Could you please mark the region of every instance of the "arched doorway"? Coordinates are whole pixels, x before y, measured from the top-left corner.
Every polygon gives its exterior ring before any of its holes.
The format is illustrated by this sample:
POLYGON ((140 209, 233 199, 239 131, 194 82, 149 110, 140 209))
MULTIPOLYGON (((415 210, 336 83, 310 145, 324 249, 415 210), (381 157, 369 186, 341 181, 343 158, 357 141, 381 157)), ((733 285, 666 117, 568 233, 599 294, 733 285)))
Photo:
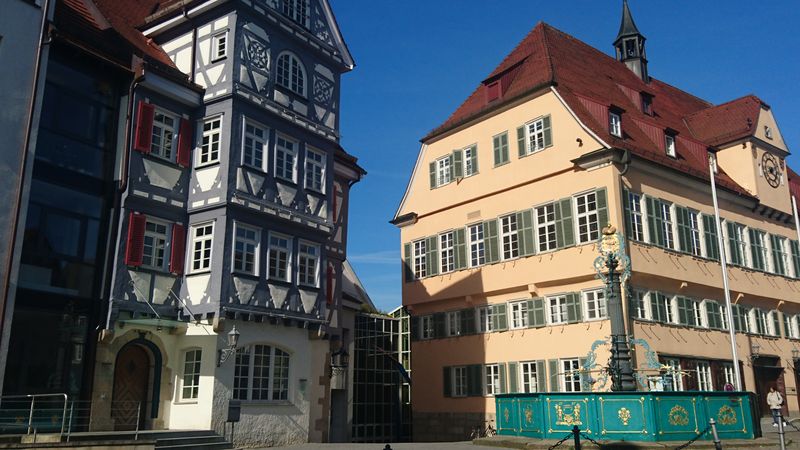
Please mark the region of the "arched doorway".
POLYGON ((152 391, 151 373, 152 359, 147 349, 143 346, 130 343, 121 349, 117 356, 114 374, 114 380, 111 409, 111 413, 115 430, 133 430, 137 428, 137 417, 138 419, 138 428, 143 430, 148 404, 148 393, 152 391))

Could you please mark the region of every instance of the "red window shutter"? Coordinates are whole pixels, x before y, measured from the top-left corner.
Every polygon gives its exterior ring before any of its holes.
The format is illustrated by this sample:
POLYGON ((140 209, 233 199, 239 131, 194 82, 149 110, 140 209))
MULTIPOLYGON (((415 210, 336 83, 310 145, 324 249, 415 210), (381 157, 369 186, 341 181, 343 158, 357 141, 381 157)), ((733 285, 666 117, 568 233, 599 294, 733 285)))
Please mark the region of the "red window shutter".
POLYGON ((137 121, 135 133, 134 148, 136 150, 145 153, 150 153, 152 140, 152 131, 155 109, 153 105, 140 100, 138 106, 137 121))
POLYGON ((192 126, 190 121, 185 119, 181 119, 178 140, 177 164, 187 168, 190 165, 193 134, 192 126))
POLYGON ((170 267, 170 272, 177 275, 182 275, 184 271, 185 251, 185 227, 181 224, 173 223, 171 242, 170 267))
POLYGON ((138 213, 131 212, 129 215, 128 232, 125 257, 125 264, 131 266, 141 266, 143 255, 144 237, 146 224, 146 216, 138 213))

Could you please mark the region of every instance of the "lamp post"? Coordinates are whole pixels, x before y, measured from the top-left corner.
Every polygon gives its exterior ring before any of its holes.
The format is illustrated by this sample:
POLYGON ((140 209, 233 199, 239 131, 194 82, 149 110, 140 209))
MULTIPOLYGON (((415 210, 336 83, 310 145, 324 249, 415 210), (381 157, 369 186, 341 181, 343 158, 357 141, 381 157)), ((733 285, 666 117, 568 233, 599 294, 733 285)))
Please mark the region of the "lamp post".
POLYGON ((636 391, 636 384, 633 374, 630 349, 624 321, 621 286, 623 281, 617 269, 622 268, 622 276, 627 277, 629 273, 629 261, 624 252, 624 242, 622 236, 617 232, 615 227, 610 224, 603 229, 599 247, 601 255, 595 260, 595 267, 600 277, 606 283, 606 293, 607 309, 611 325, 611 356, 608 367, 612 380, 612 391, 636 391))
POLYGON ((343 345, 340 349, 332 353, 330 358, 331 374, 331 389, 346 389, 346 378, 349 362, 349 355, 343 345))
POLYGON ((218 356, 217 367, 220 367, 231 355, 235 354, 238 347, 238 342, 240 334, 235 325, 234 325, 231 331, 227 334, 228 343, 228 347, 223 349, 218 349, 218 356))

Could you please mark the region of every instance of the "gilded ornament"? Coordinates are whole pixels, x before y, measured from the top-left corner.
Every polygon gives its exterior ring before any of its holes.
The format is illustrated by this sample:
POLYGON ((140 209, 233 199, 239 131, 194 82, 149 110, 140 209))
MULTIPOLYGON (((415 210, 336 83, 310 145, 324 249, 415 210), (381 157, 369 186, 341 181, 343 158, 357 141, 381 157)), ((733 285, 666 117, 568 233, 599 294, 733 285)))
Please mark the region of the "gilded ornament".
POLYGON ((556 417, 556 425, 565 425, 569 426, 576 425, 582 425, 580 414, 581 407, 580 403, 566 404, 559 403, 555 405, 556 417))
POLYGON ((624 426, 628 426, 631 415, 630 411, 627 408, 623 407, 618 410, 618 416, 620 420, 624 426))
POLYGON ((504 417, 507 423, 509 421, 510 413, 507 407, 504 410, 504 417))
POLYGON ((724 404, 719 410, 717 414, 717 423, 724 425, 735 425, 737 422, 737 417, 735 411, 730 407, 724 404))
POLYGON ((533 412, 529 405, 527 406, 524 412, 526 423, 530 424, 532 421, 533 412))
POLYGON ((668 420, 671 425, 676 426, 683 426, 688 425, 689 421, 689 416, 687 410, 679 405, 675 405, 670 411, 668 415, 668 420))

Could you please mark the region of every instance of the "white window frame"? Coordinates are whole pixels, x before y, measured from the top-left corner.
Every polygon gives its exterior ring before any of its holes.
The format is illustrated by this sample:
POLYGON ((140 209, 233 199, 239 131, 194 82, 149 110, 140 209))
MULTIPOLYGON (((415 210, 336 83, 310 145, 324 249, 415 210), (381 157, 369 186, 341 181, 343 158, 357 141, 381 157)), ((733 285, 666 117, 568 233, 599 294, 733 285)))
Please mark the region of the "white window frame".
POLYGON ((483 223, 478 223, 476 224, 468 225, 467 229, 469 241, 469 267, 477 267, 486 263, 485 232, 483 223))
POLYGON ((308 81, 306 69, 301 59, 293 53, 288 51, 284 51, 279 54, 276 60, 276 84, 302 97, 306 97, 306 85, 308 81), (289 66, 286 70, 286 73, 282 73, 282 69, 283 61, 288 61, 289 66))
POLYGON ((604 289, 594 289, 581 292, 582 299, 583 315, 583 321, 589 321, 604 320, 608 318, 607 301, 604 289))
POLYGON ((486 364, 484 367, 484 396, 493 396, 500 393, 501 384, 500 379, 500 369, 499 364, 495 363, 496 364, 486 364))
POLYGON ((636 303, 635 319, 642 320, 651 321, 652 319, 651 309, 650 302, 650 292, 645 290, 638 289, 634 289, 632 293, 635 299, 636 303))
POLYGON ((211 263, 213 260, 213 247, 215 223, 213 221, 191 225, 191 232, 192 242, 190 258, 190 273, 196 273, 207 272, 211 270, 211 263), (202 235, 197 235, 200 230, 204 231, 202 235))
POLYGON ((451 272, 455 270, 455 255, 454 238, 455 234, 454 231, 449 231, 439 234, 438 238, 439 244, 439 250, 440 274, 451 272))
POLYGON ((621 114, 609 110, 609 133, 614 136, 621 138, 622 137, 621 118, 621 114))
POLYGON ((221 143, 222 129, 222 115, 209 117, 204 119, 202 125, 201 143, 199 151, 197 153, 195 167, 201 167, 218 163, 220 157, 222 142, 221 143))
POLYGON ((243 347, 238 351, 235 365, 240 374, 245 365, 239 363, 246 355, 247 363, 244 376, 238 374, 238 378, 245 378, 248 386, 244 388, 247 398, 241 398, 237 400, 246 401, 272 403, 289 403, 291 398, 292 360, 292 354, 286 350, 271 344, 254 343, 243 347), (267 356, 263 353, 260 359, 268 361, 268 365, 260 366, 260 372, 267 376, 256 377, 256 350, 257 346, 261 353, 265 348, 269 348, 267 356), (266 398, 254 398, 255 387, 253 382, 257 379, 266 380, 267 386, 262 395, 266 393, 266 398), (285 376, 276 377, 277 368, 275 363, 285 360, 286 365, 279 368, 286 370, 285 376), (281 393, 280 398, 275 398, 276 393, 281 393), (277 354, 278 350, 281 354, 277 354))
POLYGON ((555 202, 545 204, 534 207, 535 222, 537 243, 537 253, 542 253, 557 250, 557 234, 555 214, 555 202))
POLYGON ((472 145, 463 149, 463 177, 465 178, 476 174, 477 173, 472 163, 473 156, 472 153, 475 152, 475 157, 477 160, 477 145, 472 145))
POLYGON ((675 358, 665 358, 665 362, 664 365, 672 368, 673 370, 677 368, 677 371, 672 372, 672 382, 671 391, 684 391, 683 379, 683 375, 681 374, 682 368, 680 364, 680 360, 675 358))
POLYGON ((283 15, 289 18, 296 23, 297 23, 304 27, 308 28, 308 23, 310 15, 308 0, 281 0, 281 11, 283 15))
POLYGON ((153 122, 151 132, 151 144, 149 154, 167 161, 175 162, 177 157, 177 144, 181 117, 176 114, 159 107, 154 107, 154 111, 153 122), (166 118, 173 123, 170 125, 164 121, 166 118))
POLYGON ((326 189, 326 157, 325 153, 306 145, 305 160, 305 187, 316 192, 324 194, 326 189), (317 176, 319 179, 319 183, 317 183, 317 176), (309 176, 311 176, 311 180, 309 180, 309 176))
POLYGON ((284 180, 296 183, 297 179, 297 169, 299 148, 300 144, 299 141, 279 132, 276 137, 276 141, 274 159, 274 167, 275 177, 284 180), (291 172, 290 176, 287 175, 287 162, 291 162, 291 172), (291 147, 286 145, 284 144, 291 144, 291 147))
POLYGON ((433 339, 435 335, 434 319, 434 315, 427 315, 425 316, 421 316, 420 321, 420 339, 425 340, 433 339))
MULTIPOLYGON (((760 252, 762 257, 763 265, 763 269, 756 269, 754 264, 755 260, 755 255, 751 255, 750 261, 751 263, 750 267, 756 270, 762 270, 766 272, 771 272, 771 259, 772 255, 769 246, 768 233, 762 230, 753 228, 753 230, 759 241, 759 245, 756 246, 754 242, 751 241, 747 247, 751 252, 756 251, 760 252)), ((747 235, 750 239, 750 234, 748 231, 747 235)))
POLYGON ((526 154, 532 154, 543 150, 547 147, 545 146, 544 119, 546 116, 542 116, 531 121, 525 124, 525 136, 526 154))
POLYGON ((789 326, 787 332, 788 337, 792 339, 800 339, 800 324, 798 319, 798 315, 790 315, 789 322, 789 326))
POLYGON ((707 361, 696 361, 695 363, 696 367, 695 372, 696 372, 698 389, 700 391, 713 391, 713 380, 710 363, 707 361))
POLYGON ((450 155, 449 155, 439 158, 435 161, 436 169, 436 186, 438 187, 443 186, 452 182, 452 166, 451 168, 452 161, 450 155))
MULTIPOLYGON (((793 267, 790 254, 791 250, 788 243, 789 242, 787 238, 779 235, 774 235, 779 243, 779 249, 771 248, 771 253, 773 252, 778 253, 783 264, 784 269, 782 274, 777 271, 777 266, 776 268, 773 262, 772 266, 772 272, 776 274, 789 277, 793 277, 793 267)), ((772 248, 772 239, 767 240, 772 248)))
POLYGON ((493 331, 493 319, 494 315, 491 306, 485 306, 476 308, 476 319, 478 331, 480 333, 488 333, 493 331))
POLYGON ((631 239, 642 242, 646 242, 645 233, 645 219, 642 194, 628 191, 628 202, 630 206, 631 239))
POLYGON ((243 122, 242 157, 242 165, 264 172, 266 172, 266 164, 268 152, 269 129, 251 119, 245 118, 243 122), (259 131, 262 136, 257 136, 259 131), (250 143, 248 146, 248 139, 250 143))
POLYGON ((298 245, 298 285, 313 287, 319 287, 319 277, 321 261, 321 245, 305 240, 299 240, 298 245), (308 280, 310 276, 312 279, 308 280))
POLYGON ((703 233, 700 228, 701 217, 699 212, 691 209, 687 209, 691 242, 689 243, 690 247, 687 251, 694 256, 702 256, 703 252, 703 233))
POLYGON ((199 397, 200 380, 202 368, 202 350, 199 348, 190 348, 183 351, 181 374, 178 385, 179 399, 182 401, 196 401, 199 397), (190 355, 197 358, 189 361, 190 355), (189 395, 184 391, 189 390, 189 395))
POLYGON ((667 156, 674 158, 678 157, 677 156, 676 149, 676 141, 675 136, 667 133, 665 136, 665 148, 667 156))
POLYGON ((210 54, 212 63, 220 60, 226 58, 227 54, 228 44, 228 30, 226 30, 213 34, 211 38, 211 49, 210 54))
POLYGON ((579 244, 592 243, 597 241, 600 235, 601 227, 597 206, 597 192, 594 190, 578 194, 573 196, 573 203, 576 232, 576 239, 579 244), (580 231, 582 226, 587 227, 585 232, 580 231), (592 230, 592 222, 594 222, 596 230, 592 230), (593 202, 594 208, 589 210, 589 207, 593 202), (586 203, 581 205, 581 199, 586 203), (594 198, 592 203, 589 198, 594 198), (581 208, 585 209, 581 213, 581 208), (582 220, 586 223, 582 224, 582 220))
POLYGON ((662 200, 658 201, 658 209, 657 213, 661 218, 662 230, 664 237, 664 247, 670 249, 676 249, 675 236, 677 232, 676 229, 677 225, 674 219, 675 215, 673 210, 674 206, 672 203, 662 200))
POLYGON ((292 237, 281 233, 270 232, 268 233, 267 250, 267 279, 286 282, 290 282, 292 278, 292 261, 293 257, 292 253, 293 249, 293 241, 292 237), (285 276, 281 278, 279 272, 273 275, 274 265, 273 260, 273 251, 278 252, 285 252, 285 276), (285 247, 277 244, 273 244, 273 239, 283 240, 287 243, 285 247))
POLYGON ((423 278, 427 276, 427 240, 424 238, 412 242, 412 265, 415 278, 418 279, 423 278))
POLYGON ((452 367, 451 374, 452 379, 450 380, 452 384, 451 395, 453 397, 466 397, 468 388, 467 367, 465 366, 455 366, 457 367, 452 367))
POLYGON ((525 300, 508 303, 511 314, 511 329, 520 329, 528 327, 528 316, 527 301, 525 300))
POLYGON ((461 311, 450 311, 445 313, 446 319, 446 331, 448 336, 459 336, 462 334, 461 325, 461 311))
POLYGON ((560 385, 560 392, 581 392, 582 390, 580 373, 575 372, 580 370, 580 362, 578 358, 571 358, 567 359, 559 359, 559 367, 561 371, 558 378, 560 385))
POLYGON ((142 249, 142 266, 150 269, 162 271, 167 270, 170 258, 166 250, 171 246, 170 237, 171 224, 167 222, 147 216, 146 220, 145 231, 142 249), (153 262, 157 262, 159 249, 161 253, 161 264, 149 264, 145 262, 148 258, 153 262), (148 229, 151 224, 156 227, 163 227, 163 233, 148 229), (148 246, 153 250, 148 254, 147 249, 148 247, 147 242, 148 238, 152 240, 152 245, 148 246))
POLYGON ((500 232, 501 258, 504 261, 515 259, 519 257, 518 225, 516 213, 512 213, 501 217, 498 219, 500 232))
POLYGON ((260 247, 261 229, 243 224, 235 221, 233 229, 234 244, 232 254, 232 267, 234 272, 255 275, 259 274, 260 247), (237 263, 236 253, 237 254, 240 242, 243 247, 243 257, 242 261, 244 268, 237 263), (253 259, 252 264, 252 270, 246 270, 246 254, 252 254, 253 259), (255 234, 253 238, 246 236, 240 236, 239 230, 255 234), (252 251, 248 251, 248 247, 252 247, 252 251))
MULTIPOLYGON (((525 361, 519 363, 519 378, 521 390, 522 393, 534 393, 540 391, 540 386, 538 386, 538 377, 536 361, 525 361)), ((518 374, 511 374, 511 376, 515 376, 518 374)))
POLYGON ((556 295, 545 297, 547 312, 547 323, 551 325, 566 324, 568 321, 568 315, 566 305, 567 297, 565 293, 560 295, 556 295))

